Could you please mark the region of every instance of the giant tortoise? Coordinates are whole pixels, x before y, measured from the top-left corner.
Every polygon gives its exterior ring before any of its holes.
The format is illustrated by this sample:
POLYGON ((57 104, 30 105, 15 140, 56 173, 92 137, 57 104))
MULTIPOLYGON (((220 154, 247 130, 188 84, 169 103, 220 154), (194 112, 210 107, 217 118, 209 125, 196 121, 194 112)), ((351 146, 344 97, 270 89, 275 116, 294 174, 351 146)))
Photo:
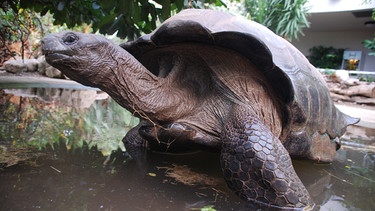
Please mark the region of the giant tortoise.
POLYGON ((315 206, 306 189, 296 174, 290 157, 305 158, 325 162, 331 162, 339 145, 339 138, 350 124, 354 124, 359 120, 341 113, 334 105, 321 75, 295 47, 266 28, 254 22, 222 12, 210 10, 187 9, 167 20, 153 32, 137 39, 119 46, 98 35, 66 32, 46 36, 42 41, 43 49, 47 62, 60 70, 70 78, 85 85, 100 88, 106 92, 122 106, 141 118, 141 123, 124 137, 125 146, 130 150, 148 144, 152 149, 178 151, 181 147, 203 149, 217 149, 221 151, 220 159, 223 173, 228 186, 241 198, 251 203, 273 208, 294 209, 308 209, 315 206))

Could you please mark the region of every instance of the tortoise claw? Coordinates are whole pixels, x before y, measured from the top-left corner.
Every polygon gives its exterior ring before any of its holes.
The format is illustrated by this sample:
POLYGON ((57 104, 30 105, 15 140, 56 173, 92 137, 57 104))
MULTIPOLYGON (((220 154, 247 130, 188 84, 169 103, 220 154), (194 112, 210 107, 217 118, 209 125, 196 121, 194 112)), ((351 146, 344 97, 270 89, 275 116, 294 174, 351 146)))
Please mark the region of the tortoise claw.
POLYGON ((184 140, 191 139, 191 137, 195 135, 195 131, 193 129, 186 125, 182 123, 171 123, 173 124, 169 124, 161 126, 142 126, 139 131, 139 132, 143 138, 144 137, 147 139, 170 139, 171 137, 175 138, 186 139, 184 140))
POLYGON ((189 126, 182 123, 173 123, 160 126, 149 125, 145 125, 139 128, 139 133, 144 139, 148 140, 149 145, 152 150, 162 152, 180 152, 193 151, 191 146, 195 146, 195 143, 191 143, 191 140, 196 136, 196 131, 189 127, 189 126))

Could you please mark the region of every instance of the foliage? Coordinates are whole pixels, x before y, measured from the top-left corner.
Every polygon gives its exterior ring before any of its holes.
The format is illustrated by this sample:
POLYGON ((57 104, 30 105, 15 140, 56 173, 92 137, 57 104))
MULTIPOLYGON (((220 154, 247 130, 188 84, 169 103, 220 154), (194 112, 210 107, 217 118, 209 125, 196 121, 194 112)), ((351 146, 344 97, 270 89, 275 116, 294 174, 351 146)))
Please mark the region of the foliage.
POLYGON ((80 109, 63 105, 58 101, 46 102, 40 98, 47 96, 55 96, 61 92, 57 89, 48 88, 50 89, 37 89, 37 93, 38 97, 21 97, 9 95, 0 90, 0 121, 0 148, 3 143, 16 147, 22 147, 33 146, 37 148, 43 148, 47 146, 52 146, 57 143, 65 143, 67 150, 80 148, 86 143, 90 147, 96 146, 99 151, 105 156, 110 155, 113 151, 118 149, 125 150, 121 140, 128 130, 133 127, 138 123, 138 119, 132 116, 132 114, 110 99, 106 100, 96 101, 87 109, 80 109))
MULTIPOLYGON (((364 40, 362 43, 366 49, 367 48, 369 49, 373 52, 368 53, 370 54, 368 55, 375 56, 375 37, 373 37, 373 39, 364 40)), ((372 14, 372 18, 375 22, 375 9, 374 7, 372 14)))
POLYGON ((359 81, 362 81, 371 83, 375 81, 375 77, 370 75, 363 75, 359 74, 358 77, 359 81))
POLYGON ((119 105, 113 100, 109 100, 104 102, 95 102, 88 110, 83 117, 83 128, 85 132, 86 136, 85 140, 88 142, 90 147, 97 146, 105 157, 109 155, 115 150, 120 148, 125 151, 124 145, 121 141, 126 132, 137 124, 139 123, 138 118, 133 117, 133 115, 119 105))
MULTIPOLYGON (((53 15, 54 20, 53 25, 65 25, 70 28, 84 24, 90 25, 94 31, 98 31, 103 34, 113 35, 114 34, 121 38, 127 38, 131 40, 139 36, 144 33, 149 33, 154 29, 158 23, 163 21, 184 8, 206 8, 210 6, 226 6, 223 0, 122 0, 116 1, 94 0, 5 0, 2 4, 2 9, 7 8, 7 11, 12 11, 14 16, 21 16, 23 15, 19 12, 21 8, 39 13, 43 16, 49 13, 53 15)), ((309 26, 306 17, 307 10, 304 6, 307 0, 244 0, 245 4, 245 8, 250 14, 252 19, 268 27, 276 33, 288 39, 292 39, 297 38, 298 34, 302 34, 302 28, 309 26)), ((239 2, 239 0, 231 0, 231 2, 239 2)))
POLYGON ((31 13, 27 10, 20 10, 18 14, 16 14, 9 10, 0 10, 0 17, 1 15, 0 24, 0 37, 2 42, 6 41, 13 42, 17 41, 18 40, 26 40, 28 35, 30 34, 29 30, 31 27, 31 29, 35 27, 36 23, 35 23, 33 14, 31 13), (28 27, 21 27, 21 25, 25 25, 28 27))
POLYGON ((217 210, 213 207, 215 206, 209 205, 206 206, 201 208, 192 208, 189 210, 193 210, 208 211, 215 211, 217 210))
MULTIPOLYGON (((10 97, 0 92, 0 97, 2 97, 2 103, 0 107, 1 114, 0 119, 4 124, 0 124, 0 140, 3 142, 21 147, 29 145, 35 146, 35 139, 40 144, 39 146, 45 145, 61 138, 64 134, 60 131, 54 130, 61 125, 64 129, 66 126, 70 127, 70 121, 52 121, 47 124, 43 124, 41 120, 53 119, 48 109, 45 112, 42 108, 47 107, 47 104, 37 99, 30 100, 22 97, 10 97), (46 131, 51 131, 51 133, 45 134, 46 131)), ((62 119, 64 116, 64 111, 58 114, 62 119)))
POLYGON ((246 10, 250 13, 251 19, 260 23, 264 25, 270 29, 277 34, 289 40, 297 39, 299 34, 303 34, 302 29, 310 26, 307 17, 308 8, 304 7, 308 0, 245 0, 246 10))
POLYGON ((331 76, 335 75, 336 71, 335 69, 324 69, 323 72, 324 75, 331 76))
POLYGON ((310 56, 308 56, 309 62, 315 66, 315 67, 333 69, 339 69, 341 66, 343 55, 344 49, 338 49, 331 47, 317 46, 315 46, 310 49, 309 48, 310 54, 310 56))
POLYGON ((26 9, 17 9, 17 14, 5 4, 3 3, 0 8, 0 55, 0 66, 8 59, 15 56, 18 52, 24 58, 24 53, 25 47, 28 43, 27 42, 30 35, 34 30, 37 30, 40 25, 39 19, 30 10, 26 9), (21 42, 21 49, 14 49, 11 45, 15 42, 21 42))
POLYGON ((375 37, 371 40, 365 40, 361 43, 365 46, 363 47, 370 49, 372 52, 369 53, 369 55, 375 56, 375 37))
POLYGON ((115 33, 121 38, 127 38, 131 40, 141 35, 141 33, 150 33, 156 26, 159 21, 162 22, 176 12, 189 7, 202 8, 209 4, 224 5, 221 0, 137 0, 121 0, 117 1, 95 0, 5 0, 12 8, 15 13, 18 12, 17 7, 18 1, 21 8, 28 8, 41 14, 42 16, 50 12, 55 19, 54 24, 59 25, 65 24, 70 28, 84 23, 92 25, 94 31, 99 30, 100 33, 111 35, 115 33))
POLYGON ((244 1, 246 12, 248 12, 249 13, 250 19, 259 23, 264 24, 266 19, 267 13, 270 8, 270 3, 269 1, 261 0, 246 0, 244 1))
MULTIPOLYGON (((38 56, 41 38, 45 36, 45 33, 52 32, 56 32, 67 29, 67 26, 64 24, 60 26, 58 25, 53 25, 53 18, 51 14, 47 13, 42 17, 30 9, 25 9, 21 8, 19 2, 15 0, 14 5, 5 2, 0 5, 0 66, 11 57, 20 56, 23 58, 29 58, 38 56)), ((87 23, 79 26, 74 27, 73 30, 78 31, 87 31, 87 23)))

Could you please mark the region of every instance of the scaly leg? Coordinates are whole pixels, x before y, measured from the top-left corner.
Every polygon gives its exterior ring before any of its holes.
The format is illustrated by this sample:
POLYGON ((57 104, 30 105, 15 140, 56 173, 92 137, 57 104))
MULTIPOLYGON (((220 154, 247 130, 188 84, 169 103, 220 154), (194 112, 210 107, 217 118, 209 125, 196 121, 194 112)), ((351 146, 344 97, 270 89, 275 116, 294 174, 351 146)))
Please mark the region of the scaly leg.
POLYGON ((223 147, 221 153, 221 164, 225 179, 229 187, 233 190, 243 199, 259 207, 263 208, 302 209, 311 209, 314 204, 307 191, 294 170, 290 157, 288 153, 281 143, 260 120, 249 111, 244 114, 242 109, 234 108, 233 113, 228 119, 222 132, 223 147))
POLYGON ((146 124, 141 121, 137 126, 128 131, 124 138, 122 140, 123 144, 124 143, 126 150, 127 153, 132 157, 137 157, 137 154, 141 151, 147 149, 148 145, 148 144, 147 140, 142 137, 141 136, 139 133, 139 129, 145 125, 146 124))

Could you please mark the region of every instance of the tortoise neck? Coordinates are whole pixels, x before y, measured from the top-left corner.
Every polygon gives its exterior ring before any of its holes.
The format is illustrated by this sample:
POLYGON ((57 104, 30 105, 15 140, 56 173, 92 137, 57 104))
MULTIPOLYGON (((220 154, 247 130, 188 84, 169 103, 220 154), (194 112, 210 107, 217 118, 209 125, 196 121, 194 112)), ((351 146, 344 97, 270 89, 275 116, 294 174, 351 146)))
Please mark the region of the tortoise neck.
POLYGON ((128 110, 136 114, 138 113, 138 116, 147 115, 150 113, 155 113, 154 109, 147 105, 157 97, 157 89, 160 89, 163 83, 163 79, 155 76, 149 71, 129 53, 120 47, 116 46, 110 54, 109 58, 110 58, 109 64, 104 67, 106 71, 100 71, 106 79, 97 82, 98 87, 109 94, 115 101, 128 110))

